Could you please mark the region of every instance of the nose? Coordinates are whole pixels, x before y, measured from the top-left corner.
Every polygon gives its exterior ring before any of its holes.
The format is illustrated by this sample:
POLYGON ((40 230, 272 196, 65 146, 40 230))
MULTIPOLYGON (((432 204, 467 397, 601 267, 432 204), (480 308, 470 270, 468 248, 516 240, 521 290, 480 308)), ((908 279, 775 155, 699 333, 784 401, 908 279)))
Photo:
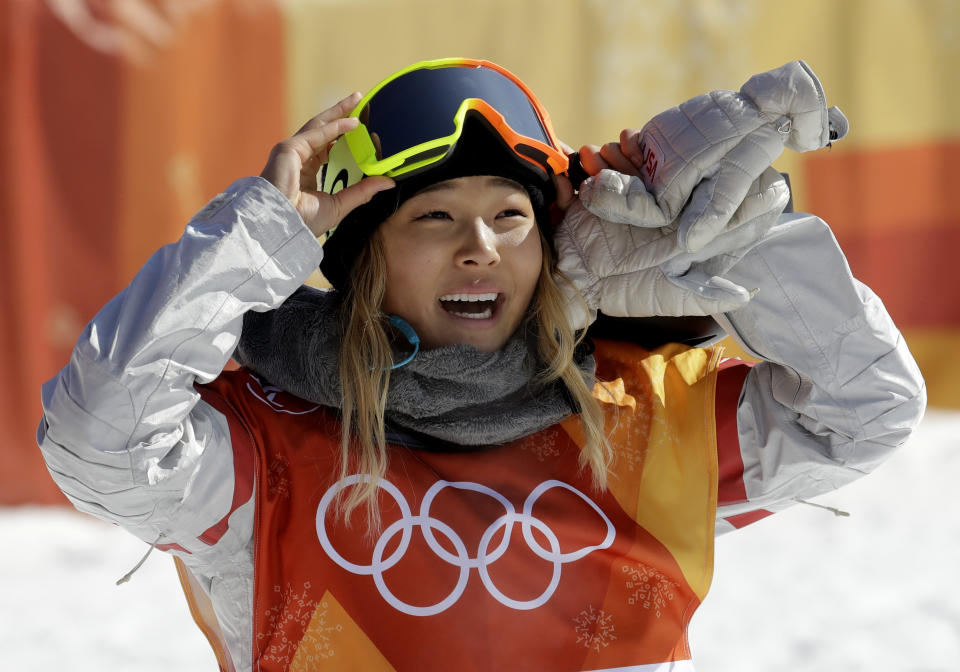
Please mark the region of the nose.
POLYGON ((477 217, 465 225, 462 243, 455 256, 456 265, 475 266, 494 266, 500 262, 500 256, 497 249, 497 239, 496 234, 481 217, 477 217))

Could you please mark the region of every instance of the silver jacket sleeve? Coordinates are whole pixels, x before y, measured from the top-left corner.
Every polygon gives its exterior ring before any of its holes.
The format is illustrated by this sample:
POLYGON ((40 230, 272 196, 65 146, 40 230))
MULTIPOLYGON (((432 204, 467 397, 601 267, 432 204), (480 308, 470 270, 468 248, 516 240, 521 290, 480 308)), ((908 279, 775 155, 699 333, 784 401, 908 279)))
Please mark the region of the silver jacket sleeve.
MULTIPOLYGON (((258 178, 246 178, 215 198, 190 222, 180 240, 157 251, 126 288, 95 316, 78 340, 69 363, 42 388, 43 417, 38 428, 38 441, 52 477, 78 509, 119 524, 149 543, 172 544, 210 596, 237 669, 249 669, 250 618, 252 605, 252 498, 230 513, 235 482, 230 434, 225 417, 201 400, 193 384, 212 381, 225 367, 239 339, 244 312, 272 310, 299 287, 320 262, 323 249, 286 198, 270 184, 258 178), (197 537, 229 515, 227 532, 212 546, 197 537)), ((136 559, 117 559, 122 572, 136 559)))
POLYGON ((776 511, 793 503, 837 488, 872 470, 904 442, 923 415, 927 398, 923 378, 900 333, 876 295, 853 277, 845 258, 826 222, 814 216, 797 213, 783 216, 769 233, 725 275, 727 279, 758 292, 746 306, 716 318, 726 330, 748 353, 762 360, 748 375, 739 402, 737 423, 747 500, 722 506, 718 514, 718 533, 733 529, 724 518, 758 510, 776 511))

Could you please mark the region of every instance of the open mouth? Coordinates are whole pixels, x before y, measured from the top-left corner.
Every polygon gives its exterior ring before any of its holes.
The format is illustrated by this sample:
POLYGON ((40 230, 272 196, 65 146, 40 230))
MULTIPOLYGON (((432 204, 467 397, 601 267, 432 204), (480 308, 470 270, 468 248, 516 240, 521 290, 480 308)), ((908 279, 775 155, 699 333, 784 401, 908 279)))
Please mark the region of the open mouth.
POLYGON ((501 300, 501 295, 497 293, 483 293, 479 294, 449 294, 441 296, 439 300, 443 309, 452 315, 463 318, 480 320, 492 317, 501 300))

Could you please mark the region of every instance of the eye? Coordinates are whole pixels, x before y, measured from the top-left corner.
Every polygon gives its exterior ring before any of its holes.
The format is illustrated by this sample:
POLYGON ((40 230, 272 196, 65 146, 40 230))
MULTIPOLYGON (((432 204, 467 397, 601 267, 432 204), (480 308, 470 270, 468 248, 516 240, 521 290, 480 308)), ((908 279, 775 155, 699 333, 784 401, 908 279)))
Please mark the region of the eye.
POLYGON ((498 217, 505 218, 522 217, 526 217, 528 216, 526 212, 520 209, 514 208, 502 210, 498 215, 498 217))
POLYGON ((448 220, 452 219, 451 215, 447 211, 439 210, 432 210, 415 217, 415 221, 428 220, 448 220))

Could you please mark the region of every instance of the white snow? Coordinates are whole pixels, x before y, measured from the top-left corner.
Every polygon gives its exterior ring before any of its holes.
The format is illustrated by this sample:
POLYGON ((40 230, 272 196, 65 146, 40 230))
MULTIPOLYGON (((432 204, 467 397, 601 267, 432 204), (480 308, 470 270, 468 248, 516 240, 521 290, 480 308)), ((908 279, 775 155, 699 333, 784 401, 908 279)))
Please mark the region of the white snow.
POLYGON ((717 540, 714 586, 692 624, 691 645, 698 672, 820 672, 827 670, 886 672, 955 672, 960 669, 960 455, 960 412, 929 411, 911 442, 874 473, 815 501, 850 512, 848 519, 802 504, 717 540))
MULTIPOLYGON (((960 505, 956 483, 960 476, 960 412, 930 411, 912 442, 873 475, 816 501, 851 512, 848 519, 803 504, 718 540, 714 587, 693 623, 691 641, 698 672, 819 672, 830 670, 885 672, 948 672, 960 669, 960 505)), ((191 619, 170 559, 156 552, 127 584, 117 587, 113 583, 138 561, 147 546, 119 529, 65 509, 0 509, 0 669, 21 672, 60 670, 79 672, 110 670, 214 672, 216 661, 191 619)))

